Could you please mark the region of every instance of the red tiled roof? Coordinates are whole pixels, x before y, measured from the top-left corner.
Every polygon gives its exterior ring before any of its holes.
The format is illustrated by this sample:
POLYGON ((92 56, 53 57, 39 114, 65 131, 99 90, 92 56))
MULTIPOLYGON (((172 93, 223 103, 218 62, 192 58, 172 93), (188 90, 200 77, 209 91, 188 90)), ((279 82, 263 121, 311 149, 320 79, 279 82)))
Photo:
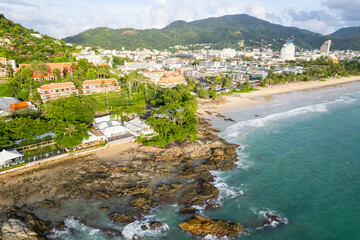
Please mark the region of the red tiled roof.
POLYGON ((75 87, 74 83, 72 82, 66 82, 62 83, 55 83, 43 85, 41 87, 40 86, 41 90, 51 90, 67 88, 71 88, 75 87))
POLYGON ((114 82, 117 83, 117 80, 114 78, 110 79, 101 79, 91 80, 87 80, 83 82, 83 86, 96 85, 100 85, 104 82, 106 84, 113 84, 114 82))
MULTIPOLYGON (((71 70, 71 65, 72 67, 73 62, 70 62, 66 63, 46 63, 45 65, 47 66, 48 70, 48 74, 53 75, 53 71, 56 69, 59 69, 60 71, 60 75, 62 76, 63 71, 67 71, 67 72, 71 70)), ((29 68, 31 64, 19 64, 19 69, 21 69, 23 67, 27 67, 29 68)), ((74 62, 75 65, 77 65, 77 62, 74 62)))
POLYGON ((28 106, 28 105, 24 100, 23 102, 15 103, 10 105, 10 110, 14 110, 23 108, 27 108, 28 106))

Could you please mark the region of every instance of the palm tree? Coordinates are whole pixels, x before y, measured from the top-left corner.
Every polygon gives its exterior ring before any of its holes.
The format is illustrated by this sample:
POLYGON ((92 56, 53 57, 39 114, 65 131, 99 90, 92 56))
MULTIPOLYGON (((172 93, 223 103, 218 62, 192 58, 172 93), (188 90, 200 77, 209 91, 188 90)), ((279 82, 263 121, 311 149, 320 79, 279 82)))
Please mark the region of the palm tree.
POLYGON ((65 128, 66 132, 64 132, 64 136, 65 135, 69 134, 70 140, 72 136, 71 137, 72 132, 77 132, 76 127, 75 125, 71 124, 69 124, 68 127, 65 128))

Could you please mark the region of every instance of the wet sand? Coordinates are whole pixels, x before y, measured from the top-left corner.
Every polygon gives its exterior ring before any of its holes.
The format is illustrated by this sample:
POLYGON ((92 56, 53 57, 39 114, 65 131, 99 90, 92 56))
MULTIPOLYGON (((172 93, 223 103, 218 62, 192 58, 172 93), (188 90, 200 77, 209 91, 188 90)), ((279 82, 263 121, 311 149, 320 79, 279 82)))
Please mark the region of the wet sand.
POLYGON ((225 113, 239 108, 250 107, 255 105, 264 103, 264 101, 257 99, 260 97, 265 97, 274 95, 299 91, 319 88, 337 85, 339 85, 356 81, 360 81, 360 76, 352 76, 354 77, 330 78, 325 81, 313 81, 305 82, 287 83, 260 88, 260 90, 254 91, 247 93, 239 93, 223 97, 226 98, 226 103, 222 104, 199 104, 198 108, 198 112, 200 115, 209 116, 208 112, 214 112, 225 113))

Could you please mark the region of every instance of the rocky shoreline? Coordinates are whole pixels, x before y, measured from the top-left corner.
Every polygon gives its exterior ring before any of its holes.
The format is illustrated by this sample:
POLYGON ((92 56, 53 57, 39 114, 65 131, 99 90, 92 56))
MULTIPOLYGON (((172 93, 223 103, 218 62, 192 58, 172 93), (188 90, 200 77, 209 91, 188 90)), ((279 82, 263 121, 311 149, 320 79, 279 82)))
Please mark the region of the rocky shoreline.
MULTIPOLYGON (((174 142, 164 148, 138 146, 127 151, 113 159, 107 158, 94 158, 94 154, 60 164, 54 167, 29 171, 8 178, 0 177, 0 200, 2 207, 0 222, 2 226, 10 219, 8 212, 14 213, 14 209, 18 209, 18 212, 30 214, 34 209, 43 208, 60 208, 65 202, 80 196, 86 199, 97 199, 110 200, 116 198, 126 199, 128 207, 122 212, 112 212, 108 218, 115 222, 129 223, 149 213, 152 208, 167 204, 181 204, 186 207, 195 206, 205 206, 207 210, 218 206, 210 202, 218 197, 219 191, 211 183, 214 179, 209 171, 216 170, 226 171, 236 167, 237 155, 236 151, 237 145, 228 143, 214 134, 216 132, 206 120, 199 118, 199 139, 195 143, 189 142, 174 142), (158 182, 159 177, 167 180, 158 182)), ((40 239, 50 233, 49 229, 37 228, 36 232, 40 239)), ((111 210, 105 205, 102 210, 111 210)))

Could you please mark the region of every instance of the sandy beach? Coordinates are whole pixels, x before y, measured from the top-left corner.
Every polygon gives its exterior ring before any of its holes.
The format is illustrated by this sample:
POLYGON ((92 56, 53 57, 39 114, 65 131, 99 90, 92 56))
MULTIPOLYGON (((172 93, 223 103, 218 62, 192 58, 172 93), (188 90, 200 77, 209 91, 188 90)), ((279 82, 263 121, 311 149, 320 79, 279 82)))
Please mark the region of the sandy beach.
POLYGON ((198 104, 198 113, 205 116, 210 114, 207 112, 213 112, 224 113, 240 108, 249 107, 254 105, 263 103, 263 101, 258 98, 263 97, 280 94, 286 93, 306 90, 319 88, 337 85, 339 85, 356 81, 360 81, 360 76, 351 76, 353 77, 330 78, 325 81, 313 81, 305 82, 287 83, 261 88, 257 91, 253 91, 248 93, 240 93, 234 94, 230 96, 224 96, 226 99, 226 103, 222 104, 213 104, 209 103, 205 104, 198 104))

